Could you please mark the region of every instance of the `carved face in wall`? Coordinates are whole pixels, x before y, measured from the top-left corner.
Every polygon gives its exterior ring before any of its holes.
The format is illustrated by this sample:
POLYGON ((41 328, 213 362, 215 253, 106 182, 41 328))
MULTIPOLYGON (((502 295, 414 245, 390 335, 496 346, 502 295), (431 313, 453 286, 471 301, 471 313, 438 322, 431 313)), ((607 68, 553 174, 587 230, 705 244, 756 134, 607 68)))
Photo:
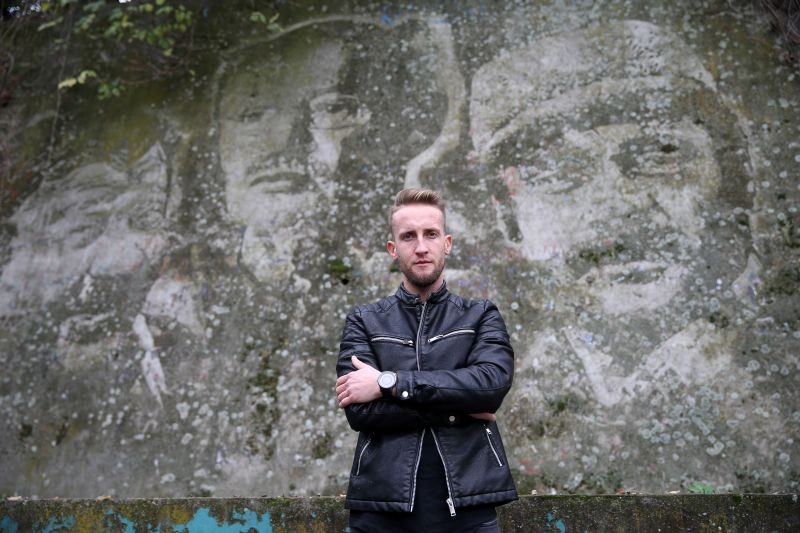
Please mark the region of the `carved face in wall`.
POLYGON ((220 152, 225 181, 228 213, 243 225, 242 260, 260 280, 285 280, 295 269, 295 252, 300 241, 321 239, 339 224, 342 228, 338 233, 353 236, 353 226, 363 227, 357 239, 368 249, 380 249, 386 232, 375 224, 375 213, 383 213, 386 201, 405 182, 418 183, 418 173, 432 165, 456 143, 436 139, 457 125, 450 109, 461 106, 464 95, 447 86, 453 61, 450 28, 411 18, 399 21, 392 29, 396 38, 387 42, 377 28, 378 20, 355 22, 320 18, 317 28, 292 31, 270 43, 256 46, 236 54, 236 63, 221 86, 220 121, 220 152), (342 32, 358 35, 352 42, 341 38, 342 32), (435 57, 430 55, 431 48, 445 50, 435 57), (361 42, 374 42, 368 50, 361 42))
POLYGON ((172 204, 167 193, 167 172, 163 150, 157 143, 126 173, 106 164, 92 164, 84 166, 57 180, 46 181, 24 203, 10 219, 17 226, 17 235, 11 243, 12 257, 3 269, 0 281, 0 315, 11 314, 52 301, 77 282, 82 282, 81 299, 88 297, 92 288, 92 278, 132 273, 156 260, 166 246, 167 213, 172 204))
MULTIPOLYGON (((297 412, 315 412, 328 401, 328 394, 317 384, 329 381, 330 371, 324 364, 308 368, 308 354, 317 340, 327 347, 332 339, 314 336, 339 329, 340 291, 332 290, 320 272, 331 258, 354 259, 370 290, 382 295, 399 281, 390 271, 384 246, 386 241, 385 208, 402 183, 414 180, 454 146, 452 130, 460 131, 455 115, 466 97, 462 79, 460 93, 448 85, 451 71, 458 74, 449 25, 415 16, 397 18, 391 26, 381 25, 380 17, 318 16, 312 26, 287 29, 282 35, 234 52, 220 82, 220 153, 229 218, 241 224, 243 235, 239 256, 242 264, 269 290, 286 290, 292 300, 289 324, 280 331, 265 329, 270 337, 290 337, 281 371, 285 390, 280 399, 282 414, 271 426, 273 459, 268 467, 276 486, 322 486, 339 463, 326 461, 326 468, 309 461, 304 467, 298 457, 307 455, 310 430, 296 424, 297 412)), ((315 423, 315 431, 343 435, 341 414, 327 411, 315 423)), ((236 490, 239 473, 232 472, 231 490, 236 490)), ((340 452, 343 461, 348 453, 344 445, 340 452)))
POLYGON ((557 288, 544 304, 546 310, 570 314, 570 325, 555 334, 570 355, 582 363, 596 400, 607 406, 636 396, 654 375, 667 373, 683 384, 714 375, 721 365, 701 358, 702 347, 717 337, 706 333, 698 319, 714 312, 703 308, 704 300, 719 299, 745 265, 745 255, 727 240, 743 238, 716 223, 736 205, 748 207, 749 198, 732 195, 731 190, 745 191, 744 150, 737 140, 715 138, 719 123, 735 119, 719 102, 713 79, 686 45, 664 30, 645 22, 627 21, 601 33, 590 30, 545 38, 483 66, 475 75, 471 99, 472 141, 476 158, 488 165, 505 184, 514 218, 498 220, 521 255, 552 273, 557 288), (675 342, 694 344, 679 364, 673 359, 675 342), (740 252, 721 261, 719 247, 740 252))
POLYGON ((369 113, 353 95, 342 94, 336 90, 337 76, 345 58, 340 44, 322 40, 289 57, 289 52, 274 52, 268 60, 249 60, 224 84, 221 111, 220 153, 226 182, 227 207, 233 217, 245 224, 242 247, 242 259, 262 280, 271 277, 283 278, 293 272, 292 257, 294 248, 301 235, 297 226, 302 223, 304 213, 312 213, 319 195, 331 198, 334 190, 333 174, 338 166, 342 141, 369 119, 369 113))

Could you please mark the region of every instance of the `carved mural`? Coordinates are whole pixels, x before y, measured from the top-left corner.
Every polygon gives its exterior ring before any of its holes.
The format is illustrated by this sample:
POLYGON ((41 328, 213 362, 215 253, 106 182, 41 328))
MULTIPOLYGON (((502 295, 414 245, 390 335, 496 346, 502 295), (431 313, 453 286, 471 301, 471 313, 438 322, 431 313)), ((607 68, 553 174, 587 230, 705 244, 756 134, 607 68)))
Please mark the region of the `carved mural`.
MULTIPOLYGON (((153 104, 148 87, 135 90, 110 118, 69 124, 83 135, 62 136, 59 163, 42 174, 42 184, 2 218, 0 246, 0 435, 0 492, 43 496, 314 495, 344 492, 355 436, 333 401, 334 363, 345 313, 354 305, 390 294, 400 279, 385 251, 387 205, 396 191, 408 185, 438 188, 448 200, 448 228, 455 240, 446 278, 451 289, 469 297, 492 297, 507 320, 518 360, 514 386, 499 415, 516 481, 524 492, 684 491, 695 480, 725 491, 796 491, 798 482, 800 310, 798 303, 798 75, 778 61, 767 26, 752 10, 718 1, 704 17, 686 3, 441 3, 422 8, 344 4, 283 13, 281 33, 241 37, 198 77, 153 104)), ((36 120, 22 133, 35 139, 36 120)))

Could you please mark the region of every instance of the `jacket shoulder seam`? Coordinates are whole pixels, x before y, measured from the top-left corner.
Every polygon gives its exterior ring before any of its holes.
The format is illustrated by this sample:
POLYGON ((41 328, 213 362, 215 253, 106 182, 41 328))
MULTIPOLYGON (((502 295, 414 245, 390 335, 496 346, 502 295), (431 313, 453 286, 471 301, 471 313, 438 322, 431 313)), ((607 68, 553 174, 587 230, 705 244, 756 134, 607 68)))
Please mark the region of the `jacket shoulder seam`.
POLYGON ((381 313, 386 312, 397 305, 397 299, 392 297, 390 298, 384 298, 371 303, 356 306, 356 311, 358 314, 371 313, 381 313))

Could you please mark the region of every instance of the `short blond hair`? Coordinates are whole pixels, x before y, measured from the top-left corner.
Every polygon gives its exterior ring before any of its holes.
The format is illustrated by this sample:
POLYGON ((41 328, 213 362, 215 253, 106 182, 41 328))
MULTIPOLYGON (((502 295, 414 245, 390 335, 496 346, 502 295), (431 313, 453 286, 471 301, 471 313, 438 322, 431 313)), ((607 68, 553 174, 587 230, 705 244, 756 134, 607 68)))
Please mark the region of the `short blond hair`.
POLYGON ((441 211, 443 219, 443 226, 445 219, 445 205, 440 192, 429 189, 409 188, 402 190, 396 194, 393 204, 389 211, 388 219, 390 235, 393 235, 393 215, 404 206, 416 204, 424 204, 433 206, 441 211))

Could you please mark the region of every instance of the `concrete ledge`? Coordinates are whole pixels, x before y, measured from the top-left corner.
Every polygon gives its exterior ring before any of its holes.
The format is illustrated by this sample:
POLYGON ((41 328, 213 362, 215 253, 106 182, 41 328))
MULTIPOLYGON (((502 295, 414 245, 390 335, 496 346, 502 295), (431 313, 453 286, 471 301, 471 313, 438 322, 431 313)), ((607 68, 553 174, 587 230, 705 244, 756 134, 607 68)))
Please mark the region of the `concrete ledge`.
MULTIPOLYGON (((172 532, 321 532, 346 530, 347 514, 341 498, 331 497, 309 498, 217 498, 98 500, 7 500, 0 502, 0 533, 77 531, 172 532)), ((502 531, 561 532, 653 532, 702 531, 787 533, 800 531, 800 505, 797 495, 726 494, 722 495, 657 495, 593 496, 529 496, 499 509, 502 531)))

